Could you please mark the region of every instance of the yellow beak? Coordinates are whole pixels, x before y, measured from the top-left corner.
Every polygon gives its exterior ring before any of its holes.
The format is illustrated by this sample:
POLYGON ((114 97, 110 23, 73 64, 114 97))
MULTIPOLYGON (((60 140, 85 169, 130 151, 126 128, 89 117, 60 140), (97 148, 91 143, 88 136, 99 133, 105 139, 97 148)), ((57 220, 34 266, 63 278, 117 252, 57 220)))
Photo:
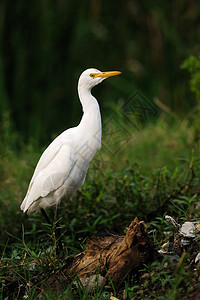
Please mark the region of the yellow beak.
POLYGON ((101 77, 102 78, 107 78, 113 76, 119 75, 122 73, 118 71, 109 71, 107 72, 93 73, 93 78, 101 77))

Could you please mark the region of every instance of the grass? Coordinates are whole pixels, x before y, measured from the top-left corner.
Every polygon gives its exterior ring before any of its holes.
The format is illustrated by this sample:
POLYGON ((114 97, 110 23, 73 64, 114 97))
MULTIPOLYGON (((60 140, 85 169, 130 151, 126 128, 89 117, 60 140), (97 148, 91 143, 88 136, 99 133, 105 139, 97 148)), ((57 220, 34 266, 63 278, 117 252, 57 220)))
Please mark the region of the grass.
MULTIPOLYGON (((129 224, 136 216, 145 221, 147 231, 158 248, 168 237, 164 232, 173 231, 172 225, 163 218, 167 213, 180 222, 199 218, 200 170, 200 158, 199 149, 193 138, 193 130, 188 121, 173 120, 164 114, 157 121, 148 124, 140 130, 129 126, 125 134, 121 133, 121 139, 109 138, 105 132, 102 150, 97 154, 90 167, 85 184, 71 199, 69 204, 63 202, 61 215, 63 236, 65 245, 68 249, 68 257, 72 256, 85 249, 85 241, 92 235, 102 230, 111 230, 121 234, 125 232, 129 224)), ((8 116, 5 116, 1 133, 2 146, 0 150, 0 224, 1 228, 0 239, 1 254, 0 277, 2 298, 9 295, 10 299, 24 298, 35 299, 41 292, 41 284, 58 271, 63 263, 55 255, 52 245, 51 235, 48 226, 44 226, 42 216, 38 213, 28 217, 20 211, 19 207, 25 193, 34 168, 43 149, 37 146, 34 141, 25 145, 13 129, 8 116), (50 239, 45 238, 50 235, 50 239)), ((97 285, 95 292, 91 293, 78 281, 78 289, 74 289, 74 281, 65 283, 65 289, 60 299, 109 299, 111 294, 120 298, 133 299, 179 299, 183 294, 190 295, 200 288, 198 278, 200 269, 188 267, 188 262, 184 261, 179 270, 175 273, 174 268, 165 258, 160 262, 155 262, 140 271, 140 276, 129 276, 123 287, 115 290, 111 283, 103 289, 97 285)), ((44 292, 42 299, 58 299, 58 295, 52 289, 47 296, 44 292)), ((47 212, 53 217, 53 209, 47 212)))

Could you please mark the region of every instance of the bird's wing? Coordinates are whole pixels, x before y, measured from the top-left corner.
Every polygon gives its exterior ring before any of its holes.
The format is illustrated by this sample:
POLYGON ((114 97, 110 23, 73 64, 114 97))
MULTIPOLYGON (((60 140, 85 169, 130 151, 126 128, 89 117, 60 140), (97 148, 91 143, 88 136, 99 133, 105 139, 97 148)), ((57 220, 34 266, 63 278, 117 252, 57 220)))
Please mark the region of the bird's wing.
POLYGON ((40 159, 37 166, 31 181, 25 198, 21 205, 21 210, 26 211, 31 204, 39 198, 47 196, 48 194, 62 186, 66 180, 70 175, 71 170, 72 170, 75 163, 75 159, 74 154, 71 147, 66 144, 56 145, 53 150, 53 145, 48 147, 43 154, 40 159))
POLYGON ((32 184, 31 183, 39 173, 43 170, 52 162, 59 152, 61 147, 62 147, 62 143, 57 143, 55 139, 46 149, 41 156, 37 164, 32 177, 30 184, 32 184))

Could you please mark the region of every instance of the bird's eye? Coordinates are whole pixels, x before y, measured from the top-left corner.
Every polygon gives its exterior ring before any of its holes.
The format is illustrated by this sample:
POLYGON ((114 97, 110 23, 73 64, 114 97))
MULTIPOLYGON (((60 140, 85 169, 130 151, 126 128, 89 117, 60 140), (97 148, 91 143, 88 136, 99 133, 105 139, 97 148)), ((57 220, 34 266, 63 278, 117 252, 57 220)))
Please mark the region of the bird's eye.
POLYGON ((92 73, 91 72, 90 77, 94 78, 94 74, 92 73))

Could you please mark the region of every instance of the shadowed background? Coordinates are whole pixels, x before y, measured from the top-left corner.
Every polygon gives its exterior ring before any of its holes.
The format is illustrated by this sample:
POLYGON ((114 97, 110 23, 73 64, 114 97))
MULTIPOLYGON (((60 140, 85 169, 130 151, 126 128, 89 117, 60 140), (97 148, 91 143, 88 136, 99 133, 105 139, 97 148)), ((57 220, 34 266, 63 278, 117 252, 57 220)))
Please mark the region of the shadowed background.
POLYGON ((77 96, 77 81, 81 72, 88 67, 95 67, 101 70, 120 70, 124 74, 119 78, 111 80, 93 92, 99 101, 104 115, 111 102, 125 101, 136 90, 141 90, 150 101, 156 97, 170 108, 183 117, 196 103, 193 95, 188 95, 188 73, 180 69, 180 64, 191 54, 198 55, 200 50, 200 3, 193 1, 172 0, 163 2, 151 1, 116 0, 115 2, 108 2, 96 0, 86 1, 54 1, 46 0, 25 1, 21 0, 15 1, 2 0, 0 6, 0 119, 9 111, 14 128, 20 133, 22 140, 27 141, 31 138, 35 138, 39 143, 46 143, 56 135, 65 129, 77 125, 81 116, 81 108, 77 96))

